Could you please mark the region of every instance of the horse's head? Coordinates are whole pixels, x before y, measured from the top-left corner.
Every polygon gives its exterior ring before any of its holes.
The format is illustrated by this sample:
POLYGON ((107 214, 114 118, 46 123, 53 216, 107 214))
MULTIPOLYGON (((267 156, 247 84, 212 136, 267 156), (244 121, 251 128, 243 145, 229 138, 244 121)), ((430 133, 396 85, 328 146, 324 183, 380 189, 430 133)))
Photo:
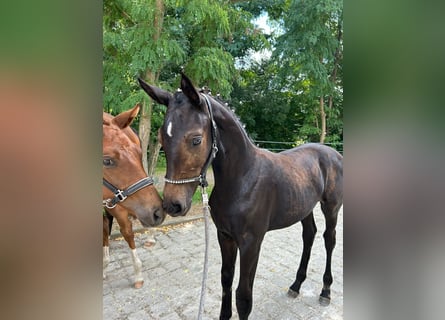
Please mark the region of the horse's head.
POLYGON ((182 74, 181 85, 181 91, 172 94, 159 88, 150 85, 139 79, 139 83, 146 93, 157 102, 167 106, 167 111, 159 134, 167 162, 166 182, 164 188, 164 209, 172 216, 185 215, 191 207, 192 197, 200 181, 200 177, 207 168, 212 146, 212 135, 209 114, 205 99, 194 87, 192 83, 186 76, 182 74))
POLYGON ((162 208, 162 200, 152 182, 147 176, 142 164, 142 152, 140 142, 138 137, 129 126, 139 111, 139 104, 133 108, 114 117, 107 113, 103 113, 103 177, 104 181, 103 192, 103 199, 108 199, 103 203, 110 207, 117 203, 135 215, 145 227, 159 225, 165 219, 165 214, 162 208))

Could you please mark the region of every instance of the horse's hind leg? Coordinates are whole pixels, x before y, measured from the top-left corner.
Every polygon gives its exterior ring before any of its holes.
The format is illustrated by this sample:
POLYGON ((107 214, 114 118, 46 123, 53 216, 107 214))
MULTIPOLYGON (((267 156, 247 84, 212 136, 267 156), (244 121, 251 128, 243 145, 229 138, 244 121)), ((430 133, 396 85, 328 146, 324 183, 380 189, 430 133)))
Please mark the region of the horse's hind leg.
POLYGON ((111 232, 111 229, 113 218, 109 213, 105 211, 103 215, 103 277, 105 280, 106 276, 105 270, 108 265, 110 261, 109 248, 109 236, 111 232))
POLYGON ((331 291, 330 289, 333 279, 331 269, 331 265, 332 253, 336 243, 336 229, 338 212, 340 208, 341 204, 321 203, 321 207, 326 219, 326 229, 323 235, 325 243, 326 253, 326 266, 325 271, 323 277, 323 288, 321 292, 319 300, 321 305, 329 305, 331 297, 330 296, 331 291))
POLYGON ((294 298, 298 296, 300 289, 301 285, 306 278, 307 272, 307 268, 311 252, 312 247, 317 229, 314 221, 313 212, 311 212, 306 218, 302 220, 303 234, 303 252, 301 258, 300 264, 296 275, 296 279, 294 283, 290 287, 288 291, 288 295, 294 298))

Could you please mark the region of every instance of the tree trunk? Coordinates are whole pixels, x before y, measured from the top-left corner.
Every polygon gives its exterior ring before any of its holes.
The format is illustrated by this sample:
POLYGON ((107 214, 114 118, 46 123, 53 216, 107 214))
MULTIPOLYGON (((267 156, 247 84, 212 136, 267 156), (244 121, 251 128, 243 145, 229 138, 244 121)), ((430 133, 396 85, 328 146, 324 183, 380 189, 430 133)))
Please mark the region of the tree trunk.
POLYGON ((148 148, 150 139, 151 125, 152 103, 151 99, 148 102, 144 101, 142 107, 141 114, 139 122, 139 134, 141 142, 142 148, 142 160, 144 169, 148 175, 149 170, 147 158, 148 148))
MULTIPOLYGON (((143 163, 144 168, 148 175, 153 169, 149 163, 147 157, 149 149, 151 126, 151 118, 153 106, 153 102, 150 98, 147 103, 144 101, 139 124, 139 132, 141 140, 142 147, 143 163)), ((156 11, 155 16, 153 22, 154 33, 153 34, 153 42, 158 42, 162 29, 164 14, 164 5, 163 0, 156 0, 156 11)), ((145 81, 152 84, 156 83, 158 76, 153 70, 147 69, 145 73, 145 81)), ((155 158, 156 161, 151 160, 150 162, 156 164, 157 160, 157 155, 155 158)), ((158 154, 156 151, 153 153, 158 154)))
MULTIPOLYGON (((338 46, 334 55, 334 65, 333 70, 331 74, 330 79, 335 91, 335 85, 337 74, 338 65, 340 62, 341 56, 341 52, 340 47, 341 49, 342 31, 342 24, 340 20, 338 23, 338 31, 337 36, 338 46)), ((328 104, 328 108, 332 110, 333 104, 333 92, 329 97, 328 104)))
POLYGON ((320 108, 321 126, 320 143, 324 143, 324 142, 326 135, 326 114, 324 108, 324 98, 322 97, 320 97, 320 108))
MULTIPOLYGON (((342 53, 340 49, 341 48, 342 32, 342 23, 340 19, 337 27, 338 31, 337 36, 338 46, 334 55, 334 64, 333 69, 330 76, 330 80, 332 84, 335 91, 335 86, 337 74, 338 65, 340 62, 341 57, 342 53)), ((328 99, 328 108, 332 110, 333 104, 333 93, 332 91, 328 99)))
POLYGON ((332 109, 333 103, 333 96, 331 96, 333 95, 329 96, 328 104, 328 108, 331 109, 332 109))
POLYGON ((148 173, 149 177, 154 175, 157 162, 161 145, 157 138, 156 137, 155 141, 151 140, 149 147, 150 153, 149 151, 148 162, 148 173))

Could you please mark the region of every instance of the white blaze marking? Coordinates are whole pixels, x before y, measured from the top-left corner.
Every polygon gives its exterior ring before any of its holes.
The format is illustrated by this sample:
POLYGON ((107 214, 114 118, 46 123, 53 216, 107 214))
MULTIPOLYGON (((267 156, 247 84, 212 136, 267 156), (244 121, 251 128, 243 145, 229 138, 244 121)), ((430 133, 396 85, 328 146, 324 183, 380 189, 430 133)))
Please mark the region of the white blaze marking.
POLYGON ((172 129, 172 124, 170 121, 167 127, 167 132, 168 136, 172 137, 172 131, 171 133, 172 129))

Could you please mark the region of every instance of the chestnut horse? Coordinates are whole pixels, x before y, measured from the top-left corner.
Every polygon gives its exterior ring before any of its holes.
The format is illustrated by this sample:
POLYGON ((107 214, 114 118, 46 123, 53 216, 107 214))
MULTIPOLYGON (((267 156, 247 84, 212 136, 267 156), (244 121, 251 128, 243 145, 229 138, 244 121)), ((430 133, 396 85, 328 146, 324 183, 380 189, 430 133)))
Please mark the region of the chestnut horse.
POLYGON ((157 102, 168 107, 160 134, 167 162, 167 168, 164 191, 164 211, 173 216, 185 215, 190 208, 192 196, 198 185, 206 186, 206 169, 211 164, 213 168, 215 184, 209 200, 212 218, 216 226, 222 258, 221 278, 222 290, 222 300, 220 319, 229 319, 232 315, 232 285, 238 248, 240 253, 240 270, 239 283, 236 292, 236 303, 239 319, 247 319, 252 309, 252 291, 262 240, 267 231, 286 227, 301 221, 303 228, 303 252, 295 280, 288 292, 290 297, 296 297, 304 280, 316 229, 313 213, 314 206, 319 202, 326 220, 326 229, 324 236, 327 257, 320 302, 325 305, 330 302, 330 287, 332 283, 331 258, 335 242, 335 232, 338 212, 342 205, 342 156, 333 149, 321 144, 308 144, 276 154, 257 147, 252 143, 236 116, 217 99, 195 89, 191 81, 182 73, 181 90, 173 94, 139 80, 140 85, 149 96, 157 102))
POLYGON ((142 151, 139 138, 135 132, 131 129, 130 125, 139 112, 140 105, 136 105, 133 109, 123 112, 115 117, 104 112, 103 118, 103 207, 108 214, 103 216, 103 266, 105 279, 105 269, 110 260, 109 253, 109 234, 111 230, 112 217, 116 218, 123 236, 130 246, 135 273, 135 287, 139 288, 143 285, 142 264, 137 254, 132 227, 132 223, 129 219, 129 215, 138 218, 144 227, 156 226, 162 223, 165 217, 162 207, 162 200, 153 184, 153 179, 147 177, 142 164, 142 151))

